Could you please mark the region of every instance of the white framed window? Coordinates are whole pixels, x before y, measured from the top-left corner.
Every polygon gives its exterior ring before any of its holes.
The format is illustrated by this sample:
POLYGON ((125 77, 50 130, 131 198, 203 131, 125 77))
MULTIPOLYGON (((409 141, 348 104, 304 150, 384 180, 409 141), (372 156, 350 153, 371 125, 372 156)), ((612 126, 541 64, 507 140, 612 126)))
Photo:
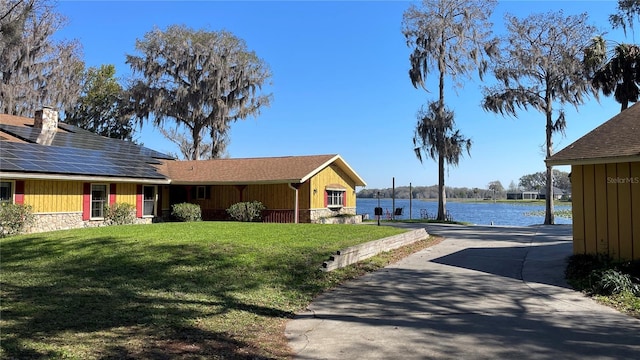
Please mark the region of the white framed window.
POLYGON ((91 184, 91 219, 104 219, 104 214, 105 208, 108 203, 108 186, 105 184, 91 184))
POLYGON ((344 197, 345 191, 343 190, 326 190, 327 192, 327 206, 330 207, 340 207, 344 206, 344 197))
POLYGON ((143 216, 155 216, 156 194, 156 186, 143 186, 143 216))
POLYGON ((206 199, 206 186, 197 186, 196 191, 196 200, 202 200, 206 199))
POLYGON ((15 186, 13 181, 1 181, 0 184, 0 203, 8 203, 10 204, 14 202, 14 188, 15 186))

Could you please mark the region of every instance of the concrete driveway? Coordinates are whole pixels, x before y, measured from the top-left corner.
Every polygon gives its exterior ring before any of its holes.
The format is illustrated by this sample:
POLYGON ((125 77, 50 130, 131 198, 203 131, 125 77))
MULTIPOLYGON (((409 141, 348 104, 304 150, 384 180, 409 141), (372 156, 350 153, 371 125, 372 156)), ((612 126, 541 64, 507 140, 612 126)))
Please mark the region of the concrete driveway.
POLYGON ((571 227, 567 225, 518 227, 427 225, 427 233, 446 237, 442 243, 414 254, 380 271, 367 275, 320 296, 304 311, 286 325, 286 336, 298 359, 599 359, 640 359, 640 321, 598 304, 581 294, 569 289, 564 280, 565 258, 571 254, 571 227))

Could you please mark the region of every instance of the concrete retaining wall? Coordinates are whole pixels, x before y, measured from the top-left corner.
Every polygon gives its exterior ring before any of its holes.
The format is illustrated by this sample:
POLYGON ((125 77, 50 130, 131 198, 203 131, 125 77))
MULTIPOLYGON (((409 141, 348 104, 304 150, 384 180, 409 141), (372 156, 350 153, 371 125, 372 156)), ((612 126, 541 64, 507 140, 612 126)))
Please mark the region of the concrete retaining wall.
POLYGON ((326 271, 330 271, 347 266, 376 255, 382 252, 390 251, 415 242, 421 240, 428 238, 428 234, 424 228, 420 229, 414 230, 402 234, 396 235, 350 247, 337 251, 336 254, 332 255, 329 260, 323 263, 321 270, 326 271))

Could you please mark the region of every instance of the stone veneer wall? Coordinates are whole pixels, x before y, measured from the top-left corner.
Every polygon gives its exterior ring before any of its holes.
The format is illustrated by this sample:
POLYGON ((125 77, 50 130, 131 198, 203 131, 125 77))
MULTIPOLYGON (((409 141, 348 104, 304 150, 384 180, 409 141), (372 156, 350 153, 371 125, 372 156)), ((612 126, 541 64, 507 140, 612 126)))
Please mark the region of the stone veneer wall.
POLYGON ((353 216, 348 216, 332 217, 322 218, 316 221, 317 223, 326 224, 358 224, 362 223, 363 219, 362 215, 351 215, 353 216))
MULTIPOLYGON (((340 215, 356 215, 356 207, 344 207, 337 210, 332 210, 327 208, 321 209, 316 209, 310 210, 310 223, 331 223, 330 219, 334 218, 339 219, 346 219, 350 217, 337 217, 340 215)), ((356 216, 352 217, 355 218, 356 216)))
POLYGON ((35 220, 33 224, 24 231, 27 233, 34 233, 70 229, 79 228, 83 227, 82 212, 71 212, 67 213, 38 213, 34 214, 35 220))
MULTIPOLYGON (((61 230, 89 227, 95 227, 104 226, 104 221, 98 220, 82 221, 82 212, 71 212, 67 213, 38 213, 34 214, 35 220, 31 226, 25 229, 24 233, 36 233, 61 230)), ((134 222, 136 224, 150 224, 153 222, 153 218, 136 218, 134 222)))

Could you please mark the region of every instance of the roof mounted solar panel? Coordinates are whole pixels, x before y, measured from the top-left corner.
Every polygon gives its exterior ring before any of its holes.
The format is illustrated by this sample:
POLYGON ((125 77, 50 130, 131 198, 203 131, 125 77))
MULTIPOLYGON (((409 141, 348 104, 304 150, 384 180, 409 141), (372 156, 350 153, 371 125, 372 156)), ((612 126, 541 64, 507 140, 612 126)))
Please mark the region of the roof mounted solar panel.
MULTIPOLYGON (((119 154, 123 157, 137 157, 148 158, 155 163, 159 163, 156 159, 173 159, 173 157, 139 145, 132 142, 116 139, 101 136, 68 124, 59 123, 59 127, 64 130, 56 133, 50 145, 64 148, 94 150, 119 154)), ((0 124, 0 130, 12 135, 26 142, 35 143, 40 134, 39 130, 32 127, 17 126, 0 124)))
POLYGON ((165 179, 164 175, 160 174, 152 164, 158 161, 155 159, 135 154, 124 154, 116 153, 106 150, 95 150, 79 148, 73 148, 9 142, 3 142, 0 151, 0 171, 10 171, 82 175, 138 178, 165 179))

